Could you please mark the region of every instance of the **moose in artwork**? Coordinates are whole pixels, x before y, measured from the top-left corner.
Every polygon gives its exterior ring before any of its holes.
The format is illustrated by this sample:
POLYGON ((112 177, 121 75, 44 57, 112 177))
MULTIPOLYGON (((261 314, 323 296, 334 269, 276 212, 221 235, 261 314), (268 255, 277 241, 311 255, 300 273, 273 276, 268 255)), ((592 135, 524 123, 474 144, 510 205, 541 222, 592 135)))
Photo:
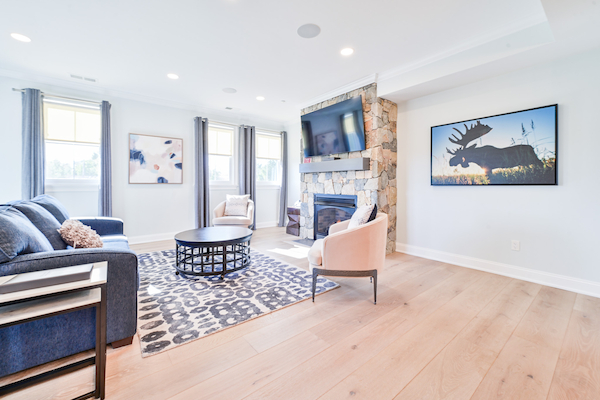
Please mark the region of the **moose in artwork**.
POLYGON ((441 126, 432 128, 432 185, 483 185, 506 184, 556 184, 556 105, 541 108, 441 126), (445 139, 447 145, 441 145, 445 139), (448 140, 452 145, 448 146, 448 140))
POLYGON ((464 124, 466 130, 464 135, 458 128, 454 128, 461 136, 460 140, 453 134, 453 139, 449 137, 449 141, 462 147, 453 151, 446 148, 447 152, 453 156, 449 161, 449 166, 455 166, 460 165, 464 168, 468 168, 469 163, 474 163, 480 166, 484 170, 487 175, 491 174, 493 169, 500 168, 508 168, 533 165, 539 166, 543 165, 537 156, 532 146, 527 144, 523 145, 517 145, 504 148, 498 148, 491 146, 476 147, 476 143, 470 146, 467 145, 474 140, 483 136, 490 132, 493 128, 478 122, 474 125, 472 124, 470 128, 464 124))

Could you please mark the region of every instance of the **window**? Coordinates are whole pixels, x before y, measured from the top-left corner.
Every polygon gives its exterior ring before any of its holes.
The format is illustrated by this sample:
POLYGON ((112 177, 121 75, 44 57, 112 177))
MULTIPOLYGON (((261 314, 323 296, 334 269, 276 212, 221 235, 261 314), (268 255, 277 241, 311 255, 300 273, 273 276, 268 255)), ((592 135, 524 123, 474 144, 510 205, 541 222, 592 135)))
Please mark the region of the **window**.
POLYGON ((257 133, 256 138, 256 178, 258 183, 280 185, 281 165, 281 153, 282 147, 281 140, 281 136, 267 133, 257 133))
POLYGON ((53 183, 64 182, 76 182, 91 181, 98 182, 100 177, 100 142, 101 124, 99 107, 73 105, 45 98, 43 103, 44 121, 45 153, 45 173, 46 179, 53 183))
POLYGON ((209 172, 211 184, 235 184, 234 174, 233 145, 233 129, 228 127, 213 125, 209 125, 208 132, 209 172))

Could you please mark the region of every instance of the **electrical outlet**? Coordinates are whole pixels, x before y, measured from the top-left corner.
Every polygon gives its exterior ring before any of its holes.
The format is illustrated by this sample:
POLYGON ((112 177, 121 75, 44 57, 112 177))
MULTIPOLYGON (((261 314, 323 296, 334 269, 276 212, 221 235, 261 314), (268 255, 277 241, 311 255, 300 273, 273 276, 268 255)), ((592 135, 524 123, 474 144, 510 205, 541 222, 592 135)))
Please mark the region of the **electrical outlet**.
POLYGON ((520 242, 517 240, 512 240, 511 243, 511 250, 514 251, 520 251, 520 242))

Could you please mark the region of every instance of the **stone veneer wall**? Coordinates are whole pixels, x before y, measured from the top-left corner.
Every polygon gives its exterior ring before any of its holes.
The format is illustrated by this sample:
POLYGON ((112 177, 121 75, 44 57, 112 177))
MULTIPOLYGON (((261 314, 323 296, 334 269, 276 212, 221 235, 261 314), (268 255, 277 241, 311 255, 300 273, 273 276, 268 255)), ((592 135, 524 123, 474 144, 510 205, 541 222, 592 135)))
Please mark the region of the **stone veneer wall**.
MULTIPOLYGON (((389 217, 388 228, 387 255, 395 251, 396 231, 396 210, 397 188, 396 182, 397 152, 396 126, 397 122, 397 104, 377 97, 377 87, 374 83, 301 110, 301 115, 306 114, 362 94, 363 106, 363 116, 365 125, 366 151, 339 154, 334 156, 341 158, 352 158, 367 157, 371 158, 370 169, 362 171, 329 172, 301 174, 301 187, 302 199, 300 225, 300 237, 312 239, 314 235, 314 193, 357 195, 358 206, 377 204, 379 212, 387 213, 389 217)), ((321 162, 321 156, 312 157, 312 162, 321 162)))

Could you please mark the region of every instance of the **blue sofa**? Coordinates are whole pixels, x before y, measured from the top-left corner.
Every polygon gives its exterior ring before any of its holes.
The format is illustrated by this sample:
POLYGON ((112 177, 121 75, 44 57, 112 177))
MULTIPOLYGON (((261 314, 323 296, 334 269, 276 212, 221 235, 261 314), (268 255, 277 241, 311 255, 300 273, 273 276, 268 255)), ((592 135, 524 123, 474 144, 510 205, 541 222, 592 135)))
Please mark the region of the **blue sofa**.
MULTIPOLYGON (((107 342, 116 345, 129 344, 136 331, 137 317, 137 291, 139 283, 136 254, 129 249, 127 238, 123 234, 123 223, 121 219, 103 217, 80 219, 82 223, 88 225, 102 237, 105 247, 90 249, 73 249, 64 242, 56 230, 69 216, 63 205, 51 196, 42 195, 28 201, 16 201, 0 206, 0 276, 104 261, 108 261, 107 302, 107 342)), ((93 349, 95 344, 95 309, 86 309, 7 328, 0 329, 0 377, 86 350, 93 349)))

